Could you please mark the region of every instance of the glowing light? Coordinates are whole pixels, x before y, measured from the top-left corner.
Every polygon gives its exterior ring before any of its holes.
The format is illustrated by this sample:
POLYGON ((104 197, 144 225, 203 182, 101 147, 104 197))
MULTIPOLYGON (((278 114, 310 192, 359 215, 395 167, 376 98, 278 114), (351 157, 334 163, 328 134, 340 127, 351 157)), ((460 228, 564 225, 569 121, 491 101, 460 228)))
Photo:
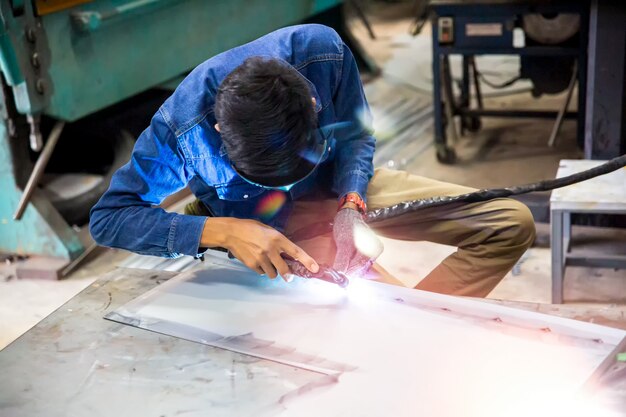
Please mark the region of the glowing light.
POLYGON ((320 280, 297 277, 287 285, 305 288, 310 297, 309 302, 316 304, 342 304, 348 302, 351 304, 365 306, 371 306, 375 303, 380 302, 381 299, 375 288, 368 284, 367 281, 354 277, 350 277, 350 283, 347 287, 342 288, 335 284, 320 280))
POLYGON ((356 115, 362 126, 365 126, 372 127, 373 123, 373 119, 370 111, 368 107, 364 106, 356 111, 356 115))
POLYGON ((363 255, 373 260, 375 260, 383 251, 384 247, 381 241, 371 229, 363 225, 356 224, 354 228, 354 237, 356 249, 363 255))
POLYGON ((623 415, 616 410, 612 410, 608 408, 599 401, 588 395, 581 394, 577 396, 573 397, 564 393, 557 387, 553 387, 550 391, 546 392, 545 396, 540 402, 536 403, 531 407, 524 407, 524 410, 517 410, 513 417, 519 417, 531 415, 537 417, 619 417, 623 415))
POLYGON ((320 160, 321 155, 318 153, 312 150, 304 150, 299 154, 301 158, 305 159, 312 164, 316 164, 321 161, 320 160))
POLYGON ((346 290, 335 284, 316 279, 296 277, 291 283, 287 284, 296 287, 303 286, 311 297, 310 302, 318 304, 336 303, 340 303, 346 300, 347 294, 346 290))
POLYGON ((256 208, 255 213, 257 216, 266 221, 272 219, 280 210, 284 205, 286 201, 286 197, 285 193, 278 191, 271 191, 261 199, 256 208))
POLYGON ((348 121, 339 121, 337 122, 325 125, 321 127, 320 126, 320 131, 325 134, 327 134, 332 131, 336 129, 343 129, 352 126, 352 122, 348 121))
MULTIPOLYGON (((493 385, 494 392, 499 392, 489 404, 481 403, 475 408, 482 410, 482 416, 489 417, 529 417, 617 417, 621 414, 601 403, 601 399, 581 390, 579 383, 581 372, 578 368, 570 365, 577 362, 583 369, 590 367, 585 363, 587 358, 576 352, 561 352, 555 362, 553 346, 531 347, 527 345, 526 348, 519 346, 520 349, 535 349, 535 359, 533 364, 523 363, 516 363, 517 369, 509 370, 509 374, 516 375, 510 378, 506 375, 502 375, 497 367, 498 362, 494 360, 492 368, 484 370, 488 382, 493 385), (549 369, 549 372, 542 372, 542 369, 549 369), (565 356, 570 359, 562 360, 565 356)), ((515 346, 507 351, 507 358, 516 358, 515 346)))
POLYGON ((346 295, 351 303, 357 305, 368 305, 370 306, 375 303, 380 301, 379 295, 376 291, 375 287, 368 285, 367 281, 356 277, 350 277, 350 284, 345 289, 346 295))

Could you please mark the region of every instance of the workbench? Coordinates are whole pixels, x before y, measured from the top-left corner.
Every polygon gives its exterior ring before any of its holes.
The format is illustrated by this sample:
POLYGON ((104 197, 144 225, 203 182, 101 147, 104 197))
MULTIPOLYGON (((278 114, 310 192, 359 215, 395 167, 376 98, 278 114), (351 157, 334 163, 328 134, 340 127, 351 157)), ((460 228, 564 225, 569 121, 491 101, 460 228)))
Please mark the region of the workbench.
MULTIPOLYGON (((300 387, 300 393, 324 383, 333 383, 320 374, 163 335, 105 320, 104 315, 174 276, 175 272, 129 269, 116 269, 99 279, 0 352, 0 367, 3 376, 0 382, 0 416, 131 416, 207 416, 255 416, 280 414, 283 397, 300 387)), ((626 364, 616 364, 602 379, 603 386, 598 394, 619 409, 626 409, 626 364)), ((510 303, 516 307, 580 319, 581 312, 574 307, 543 306, 525 303, 510 303)), ((587 306, 583 312, 599 324, 620 324, 620 317, 612 317, 610 311, 595 311, 587 306)))

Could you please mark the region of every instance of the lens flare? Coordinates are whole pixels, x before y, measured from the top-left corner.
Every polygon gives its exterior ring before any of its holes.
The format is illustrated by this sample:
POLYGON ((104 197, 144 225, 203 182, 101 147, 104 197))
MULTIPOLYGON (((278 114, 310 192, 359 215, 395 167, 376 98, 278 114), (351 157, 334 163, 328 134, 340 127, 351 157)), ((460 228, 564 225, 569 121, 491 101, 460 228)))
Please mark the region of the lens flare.
POLYGON ((361 125, 361 126, 371 128, 373 127, 373 119, 369 107, 365 106, 362 107, 356 110, 356 116, 359 121, 361 125))
POLYGON ((577 396, 572 397, 571 393, 560 392, 558 387, 551 387, 546 393, 544 399, 523 410, 517 410, 511 417, 525 417, 531 415, 537 417, 618 417, 623 416, 621 410, 612 409, 601 401, 588 394, 580 392, 577 396))
POLYGON ((381 241, 371 229, 366 226, 358 224, 354 226, 353 234, 355 247, 361 254, 373 260, 379 257, 384 248, 381 241))
POLYGON ((313 150, 312 150, 307 149, 300 152, 299 156, 303 159, 307 160, 308 162, 312 164, 316 164, 320 161, 321 155, 320 153, 313 150))
POLYGON ((259 202, 256 208, 255 213, 259 218, 265 221, 271 220, 280 210, 284 205, 287 199, 285 193, 278 191, 273 191, 267 193, 259 202))

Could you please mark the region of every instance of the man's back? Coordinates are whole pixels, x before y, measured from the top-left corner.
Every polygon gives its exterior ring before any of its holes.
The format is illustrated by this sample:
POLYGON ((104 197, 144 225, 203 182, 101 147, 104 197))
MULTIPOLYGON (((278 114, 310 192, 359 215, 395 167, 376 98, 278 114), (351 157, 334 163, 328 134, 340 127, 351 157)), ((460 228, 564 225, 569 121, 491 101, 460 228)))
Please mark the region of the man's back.
POLYGON ((204 219, 164 212, 153 207, 187 185, 209 210, 212 216, 256 219, 281 230, 289 217, 293 201, 320 187, 340 195, 355 190, 363 195, 373 171, 371 160, 374 149, 374 140, 367 124, 369 113, 354 59, 335 31, 322 25, 299 25, 278 30, 254 41, 218 55, 206 61, 191 72, 155 114, 150 125, 139 138, 130 161, 114 175, 109 190, 92 210, 90 223, 93 236, 103 245, 127 249, 141 253, 160 256, 197 255, 204 219), (327 143, 328 151, 314 172, 281 197, 287 201, 269 215, 259 209, 273 193, 243 180, 233 167, 216 126, 217 122, 214 112, 215 100, 224 78, 253 55, 278 59, 297 71, 309 87, 322 137, 327 143), (362 139, 360 143, 352 142, 354 136, 362 139), (181 244, 181 236, 185 236, 186 242, 181 244))
POLYGON ((281 59, 299 71, 314 88, 313 93, 319 93, 316 107, 318 111, 331 104, 333 95, 336 89, 343 56, 343 42, 334 30, 322 25, 311 24, 287 27, 280 29, 248 43, 224 52, 209 59, 194 69, 181 83, 169 99, 165 102, 160 110, 171 129, 174 135, 178 136, 198 125, 205 117, 211 118, 216 96, 218 88, 224 78, 248 58, 255 56, 263 56, 281 59))

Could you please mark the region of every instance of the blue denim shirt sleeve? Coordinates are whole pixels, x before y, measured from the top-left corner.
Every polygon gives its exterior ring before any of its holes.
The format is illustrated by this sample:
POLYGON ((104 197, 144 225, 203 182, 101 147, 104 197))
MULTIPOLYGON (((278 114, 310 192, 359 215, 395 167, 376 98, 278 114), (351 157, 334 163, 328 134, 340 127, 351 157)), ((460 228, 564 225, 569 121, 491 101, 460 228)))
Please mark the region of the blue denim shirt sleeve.
POLYGON ((187 170, 185 158, 174 135, 160 113, 158 111, 153 118, 150 125, 139 137, 129 162, 113 175, 109 189, 92 209, 90 219, 90 230, 93 237, 99 245, 127 249, 138 253, 166 257, 176 257, 182 254, 197 256, 205 218, 166 212, 162 209, 154 206, 159 204, 168 196, 187 186, 190 175, 187 170))
MULTIPOLYGON (((250 218, 258 215, 255 204, 260 201, 263 190, 249 190, 255 186, 243 185, 230 166, 230 162, 221 153, 221 137, 212 127, 215 122, 212 112, 215 94, 222 80, 248 57, 262 55, 281 59, 292 65, 309 81, 316 101, 321 122, 333 126, 330 155, 334 158, 333 189, 340 197, 349 192, 358 192, 364 199, 373 170, 372 160, 375 142, 372 133, 370 113, 353 55, 334 30, 321 25, 299 25, 280 29, 254 41, 210 58, 191 72, 156 114, 148 128, 139 137, 130 161, 113 176, 110 187, 91 211, 90 228, 94 239, 101 245, 129 250, 144 254, 173 257, 183 254, 197 256, 202 232, 206 218, 166 212, 156 206, 168 196, 188 185, 216 216, 250 218)), ((302 195, 314 188, 312 184, 302 183, 302 195)), ((320 185, 327 186, 325 175, 320 185)))
POLYGON ((375 149, 375 140, 373 136, 372 119, 355 60, 349 48, 344 43, 343 48, 344 52, 340 79, 334 95, 334 103, 337 121, 344 126, 336 130, 336 137, 335 174, 333 188, 340 198, 350 192, 357 192, 365 201, 368 184, 373 174, 373 156, 375 149))

